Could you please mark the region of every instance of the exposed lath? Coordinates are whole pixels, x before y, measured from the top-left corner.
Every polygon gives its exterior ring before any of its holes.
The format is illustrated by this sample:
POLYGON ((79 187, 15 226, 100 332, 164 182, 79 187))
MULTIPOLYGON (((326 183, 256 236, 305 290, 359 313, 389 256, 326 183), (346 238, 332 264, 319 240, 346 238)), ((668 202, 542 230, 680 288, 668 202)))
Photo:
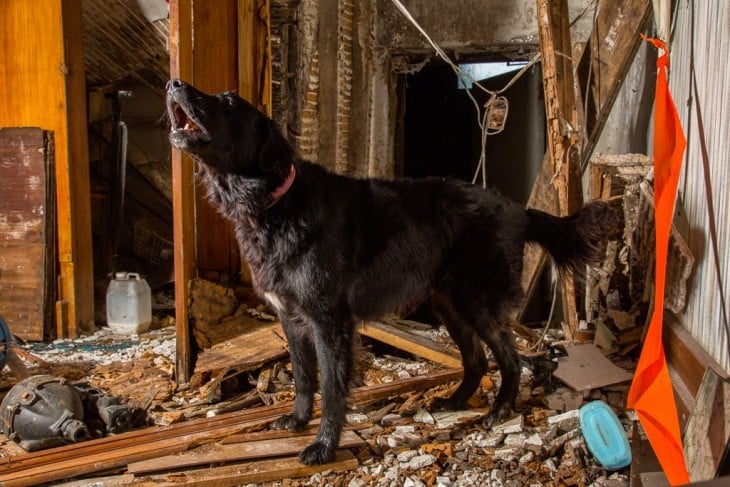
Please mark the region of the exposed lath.
POLYGON ((139 80, 154 89, 162 90, 169 76, 169 56, 167 42, 169 32, 168 19, 163 19, 152 22, 143 15, 137 0, 83 0, 82 8, 83 20, 84 55, 87 84, 89 88, 106 85, 128 78, 139 80))

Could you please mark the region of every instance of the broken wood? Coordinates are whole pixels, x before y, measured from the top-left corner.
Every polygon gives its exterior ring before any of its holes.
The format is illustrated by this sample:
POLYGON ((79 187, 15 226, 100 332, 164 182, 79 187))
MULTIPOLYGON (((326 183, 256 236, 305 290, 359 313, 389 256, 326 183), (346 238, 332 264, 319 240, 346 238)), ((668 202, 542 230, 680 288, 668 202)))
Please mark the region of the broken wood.
POLYGON ((374 339, 432 361, 438 363, 451 367, 461 367, 461 362, 460 355, 449 350, 434 341, 427 338, 409 333, 395 323, 373 322, 364 322, 356 329, 360 334, 374 339))
MULTIPOLYGON (((290 432, 285 441, 278 439, 268 439, 239 443, 213 445, 208 451, 200 452, 195 450, 180 454, 132 463, 127 466, 127 472, 137 474, 148 473, 158 471, 192 467, 201 465, 248 460, 284 456, 296 455, 314 440, 315 435, 292 435, 290 432)), ((343 431, 340 437, 339 448, 350 448, 364 445, 365 441, 352 431, 343 431)))
MULTIPOLYGON (((583 161, 590 157, 610 112, 640 43, 640 33, 646 24, 651 8, 649 0, 600 0, 597 21, 586 45, 576 74, 578 87, 581 91, 578 108, 584 107, 590 97, 589 108, 583 116, 583 126, 589 125, 593 128, 586 134, 581 157, 583 161), (592 88, 584 89, 589 83, 592 88)), ((525 311, 534 291, 547 258, 546 252, 537 246, 530 246, 525 249, 523 263, 522 286, 524 297, 521 304, 511 316, 513 321, 522 321, 525 311)), ((552 184, 553 175, 549 153, 545 154, 526 207, 542 210, 554 214, 557 210, 557 199, 552 184)))
POLYGON ((148 482, 153 485, 158 486, 176 487, 182 485, 190 487, 229 487, 303 477, 310 477, 317 473, 328 471, 340 472, 355 469, 358 465, 358 461, 349 450, 338 450, 334 461, 328 464, 313 466, 306 466, 301 464, 296 457, 259 461, 214 468, 209 468, 187 471, 175 474, 165 474, 141 477, 137 482, 148 482))
POLYGON ((599 0, 593 29, 576 69, 577 88, 582 91, 580 97, 581 103, 580 108, 584 108, 582 127, 584 131, 581 166, 584 166, 591 157, 607 119, 641 42, 640 35, 644 30, 651 16, 652 8, 650 0, 599 0))
POLYGON ((199 355, 191 382, 196 383, 196 377, 208 374, 219 376, 228 375, 230 371, 242 372, 256 369, 271 361, 288 356, 288 348, 280 322, 262 322, 246 316, 240 316, 238 320, 227 321, 225 327, 239 330, 238 335, 202 351, 199 355))
MULTIPOLYGON (((695 259, 688 245, 674 225, 670 229, 669 247, 667 260, 666 279, 667 284, 664 297, 664 307, 679 315, 684 309, 687 298, 689 280, 694 266, 695 259)), ((640 184, 640 194, 637 224, 631 237, 632 245, 638 254, 639 261, 645 270, 643 289, 648 290, 652 289, 654 278, 655 244, 655 225, 654 196, 653 187, 645 181, 640 184)), ((654 297, 652 292, 650 300, 654 297)))
MULTIPOLYGON (((567 0, 553 1, 537 0, 538 21, 547 122, 547 136, 554 183, 557 190, 559 214, 564 217, 580 209, 582 198, 580 160, 578 141, 578 124, 573 77, 573 66, 571 57, 572 47, 570 38, 569 19, 567 0)), ((578 319, 574 280, 572 274, 566 273, 562 278, 563 318, 566 323, 566 337, 572 338, 578 327, 578 319)))
POLYGON ((696 397, 695 406, 690 414, 683 440, 688 469, 691 474, 692 483, 715 478, 723 464, 730 444, 730 383, 727 378, 719 376, 712 368, 708 367, 705 372, 700 388, 696 397))
MULTIPOLYGON (((26 454, 11 458, 7 462, 0 464, 0 484, 10 487, 30 485, 121 467, 136 461, 141 461, 187 450, 193 445, 216 440, 252 428, 261 428, 291 410, 293 403, 289 402, 273 406, 254 408, 249 410, 185 422, 164 427, 153 427, 114 436, 26 454)), ((394 381, 387 384, 353 389, 348 397, 348 404, 352 405, 381 399, 458 380, 462 375, 462 369, 452 369, 426 376, 394 381)), ((319 401, 315 401, 315 408, 320 409, 319 401)))

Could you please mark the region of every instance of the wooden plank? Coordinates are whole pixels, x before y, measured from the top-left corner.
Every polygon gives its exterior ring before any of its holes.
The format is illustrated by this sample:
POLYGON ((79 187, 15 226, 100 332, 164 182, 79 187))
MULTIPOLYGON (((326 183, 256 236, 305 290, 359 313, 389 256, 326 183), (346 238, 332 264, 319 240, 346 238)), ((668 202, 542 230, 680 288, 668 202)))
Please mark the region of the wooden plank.
MULTIPOLYGON (((271 361, 285 357, 289 354, 283 330, 279 322, 263 323, 259 322, 249 329, 238 334, 233 338, 205 350, 199 354, 195 369, 195 375, 235 369, 239 371, 254 370, 271 361)), ((220 326, 236 326, 232 323, 225 323, 220 326)))
MULTIPOLYGON (((192 467, 201 465, 285 456, 296 455, 314 441, 315 435, 287 436, 284 442, 280 439, 270 439, 230 444, 217 444, 203 452, 193 450, 185 453, 138 462, 132 463, 127 466, 127 472, 137 474, 192 467)), ((353 431, 343 431, 340 437, 339 448, 350 448, 364 445, 365 441, 353 431)))
POLYGON ((599 0, 594 27, 576 69, 577 85, 581 91, 581 107, 585 107, 583 118, 583 125, 585 133, 581 164, 585 165, 592 155, 606 121, 641 42, 640 35, 644 30, 651 17, 652 8, 650 0, 599 0))
POLYGON ((69 336, 76 336, 80 330, 89 330, 93 321, 93 268, 91 231, 88 146, 87 135, 85 79, 82 48, 81 3, 70 0, 41 0, 34 2, 19 0, 3 1, 3 14, 0 19, 0 45, 4 46, 3 67, 0 71, 0 126, 34 126, 53 131, 55 139, 55 178, 57 201, 59 267, 60 271, 59 288, 60 299, 68 302, 69 336))
MULTIPOLYGON (((193 445, 213 441, 255 427, 260 428, 292 409, 293 403, 289 402, 272 406, 255 408, 163 427, 147 428, 118 435, 12 457, 0 465, 0 485, 10 486, 26 486, 124 466, 131 463, 187 450, 193 445)), ((393 382, 386 384, 354 389, 348 397, 348 404, 352 405, 383 399, 413 391, 429 388, 457 380, 462 376, 462 369, 452 369, 443 372, 393 382)), ((315 408, 319 409, 319 401, 315 401, 315 408)))
POLYGON ((437 343, 427 338, 410 334, 390 324, 378 322, 363 322, 357 329, 358 333, 427 359, 450 367, 461 367, 461 362, 460 355, 449 351, 437 343))
MULTIPOLYGON (((192 50, 192 84, 201 91, 214 92, 238 89, 237 46, 237 0, 218 0, 214 2, 192 2, 192 30, 189 34, 193 37, 192 50)), ((208 202, 206 191, 197 186, 196 195, 195 225, 196 231, 196 266, 203 276, 219 282, 226 273, 233 278, 238 277, 240 262, 238 247, 234 235, 232 223, 220 215, 217 210, 208 202)))
POLYGON ((318 75, 319 79, 317 96, 318 147, 317 162, 331 170, 336 170, 338 163, 338 132, 337 121, 339 81, 338 77, 339 49, 339 0, 317 0, 318 24, 318 31, 316 52, 319 70, 318 75))
POLYGON ((52 330, 55 290, 55 217, 55 204, 53 153, 53 134, 37 128, 0 128, 0 195, 0 246, 3 250, 0 254, 0 312, 13 334, 25 340, 42 341, 46 333, 51 334, 52 330))
POLYGON ((238 0, 238 37, 239 41, 238 60, 238 83, 240 96, 268 115, 272 116, 271 61, 270 26, 270 0, 238 0))
POLYGON ((684 450, 692 482, 696 482, 715 478, 726 457, 730 443, 730 385, 726 378, 721 377, 711 368, 707 368, 697 395, 695 406, 691 412, 683 438, 684 450))
POLYGON ((700 345, 671 313, 664 312, 663 342, 667 360, 670 367, 676 371, 678 377, 686 386, 693 398, 698 394, 706 368, 711 368, 724 380, 730 380, 730 376, 722 368, 700 345))
MULTIPOLYGON (((193 370, 193 360, 188 306, 190 299, 190 281, 194 276, 195 266, 195 205, 194 166, 189 157, 173 147, 171 156, 173 195, 173 241, 175 288, 176 347, 176 379, 179 384, 189 383, 193 370)), ((192 0, 172 0, 169 7, 170 39, 170 77, 192 81, 192 0)))
MULTIPOLYGON (((559 213, 563 216, 571 214, 579 209, 582 201, 580 162, 577 142, 578 124, 573 83, 573 67, 571 57, 572 47, 570 39, 569 18, 567 0, 554 1, 537 0, 538 22, 548 132, 547 137, 555 184, 557 188, 559 213)), ((567 326, 567 336, 572 338, 578 325, 578 320, 574 281, 572 274, 565 274, 562 280, 563 316, 567 326)))
POLYGON ((308 478, 317 473, 328 471, 338 472, 356 469, 359 462, 349 450, 338 450, 334 461, 325 465, 308 466, 302 465, 296 457, 259 461, 222 467, 186 471, 179 474, 160 475, 145 477, 143 479, 154 485, 167 486, 177 486, 182 485, 196 487, 228 487, 304 477, 308 478))
MULTIPOLYGON (((251 103, 268 116, 272 117, 272 87, 270 5, 270 0, 238 0, 237 12, 238 16, 238 94, 251 103)), ((250 269, 241 254, 240 271, 240 282, 251 286, 252 282, 250 269)))

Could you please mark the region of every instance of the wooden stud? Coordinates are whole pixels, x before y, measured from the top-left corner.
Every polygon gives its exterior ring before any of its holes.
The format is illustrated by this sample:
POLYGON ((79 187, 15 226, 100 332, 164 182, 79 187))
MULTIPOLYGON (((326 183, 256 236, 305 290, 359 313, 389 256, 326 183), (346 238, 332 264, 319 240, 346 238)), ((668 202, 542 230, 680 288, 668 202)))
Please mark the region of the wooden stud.
MULTIPOLYGON (((580 160, 577 141, 578 125, 573 84, 573 72, 567 0, 555 1, 537 0, 538 22, 548 131, 547 136, 554 183, 557 189, 559 212, 561 216, 569 215, 579 209, 582 199, 580 172, 580 160)), ((562 279, 563 295, 563 318, 566 324, 566 337, 571 340, 578 326, 578 320, 574 282, 572 274, 565 274, 562 279)))
MULTIPOLYGON (((180 151, 173 148, 171 156, 172 161, 174 265, 175 282, 176 354, 176 379, 178 383, 186 383, 191 379, 193 368, 193 358, 191 348, 191 332, 189 326, 189 313, 188 309, 190 296, 189 284, 194 275, 196 265, 195 256, 195 198, 193 161, 180 151)), ((170 22, 170 77, 190 81, 192 77, 192 0, 172 0, 170 4, 169 18, 170 22)))

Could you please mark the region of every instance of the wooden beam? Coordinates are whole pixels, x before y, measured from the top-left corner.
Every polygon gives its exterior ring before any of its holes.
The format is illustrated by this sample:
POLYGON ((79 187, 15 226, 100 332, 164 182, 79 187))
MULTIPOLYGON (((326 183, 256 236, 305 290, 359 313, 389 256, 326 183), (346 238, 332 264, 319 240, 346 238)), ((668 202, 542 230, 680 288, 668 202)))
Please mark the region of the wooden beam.
POLYGON ((586 165, 591 156, 625 78, 641 42, 640 35, 647 27, 652 11, 651 0, 599 0, 595 24, 576 69, 576 77, 582 105, 584 135, 582 153, 582 168, 586 165))
MULTIPOLYGON (((547 122, 547 134, 550 158, 558 195, 558 205, 560 216, 566 216, 578 210, 582 201, 580 162, 577 143, 578 125, 573 78, 572 47, 570 39, 569 18, 567 0, 554 1, 537 0, 538 21, 547 122)), ((563 316, 566 326, 566 338, 572 338, 578 325, 578 320, 574 282, 572 274, 565 274, 562 280, 563 316)))
POLYGON ((0 71, 0 126, 36 126, 54 132, 55 146, 59 271, 59 301, 63 302, 69 320, 62 329, 71 337, 92 329, 94 316, 93 273, 93 256, 91 234, 90 200, 85 81, 81 20, 81 3, 70 0, 41 0, 34 2, 19 0, 7 0, 2 3, 3 11, 0 22, 0 45, 2 49, 2 67, 0 71))
MULTIPOLYGON (((192 2, 192 29, 189 34, 193 37, 191 58, 192 68, 192 85, 205 92, 218 92, 238 89, 238 5, 236 0, 218 0, 214 2, 192 2)), ((196 194, 195 226, 196 230, 197 268, 200 276, 219 283, 225 275, 236 280, 240 269, 240 258, 232 223, 219 214, 210 204, 202 187, 196 194)))
MULTIPOLYGON (((238 0, 238 92, 240 96, 248 101, 270 117, 272 116, 272 88, 271 84, 272 74, 271 62, 270 5, 270 0, 238 0)), ((251 286, 252 282, 250 271, 242 255, 241 257, 240 268, 240 282, 251 286)))
MULTIPOLYGON (((625 75, 631 65, 640 41, 639 34, 646 25, 651 11, 650 0, 600 0, 596 24, 583 52, 576 76, 578 86, 581 92, 579 109, 586 121, 580 125, 586 129, 581 158, 581 167, 589 160, 624 80, 625 75), (591 85, 588 89, 582 88, 591 85)), ((546 153, 526 206, 552 213, 558 213, 557 197, 552 184, 553 174, 550 153, 546 153)), ((546 252, 537 246, 530 246, 525 252, 522 280, 524 296, 522 304, 512 316, 513 320, 521 321, 544 265, 547 261, 546 252)))
MULTIPOLYGON (((173 240, 175 287, 176 349, 176 366, 175 373, 178 384, 186 383, 191 379, 193 368, 193 361, 189 315, 190 290, 189 284, 194 276, 196 265, 195 254, 195 204, 194 171, 193 163, 188 156, 173 147, 171 155, 173 195, 173 240)), ((172 0, 169 7, 170 51, 170 77, 192 81, 192 0, 172 0)))
POLYGON ((387 323, 371 322, 364 322, 357 327, 357 332, 360 334, 390 345, 413 354, 450 367, 461 367, 462 363, 459 354, 455 354, 451 353, 432 340, 405 332, 397 327, 387 323))
POLYGON ((272 116, 271 58, 270 25, 270 0, 238 0, 238 86, 240 96, 248 101, 268 116, 272 116))

